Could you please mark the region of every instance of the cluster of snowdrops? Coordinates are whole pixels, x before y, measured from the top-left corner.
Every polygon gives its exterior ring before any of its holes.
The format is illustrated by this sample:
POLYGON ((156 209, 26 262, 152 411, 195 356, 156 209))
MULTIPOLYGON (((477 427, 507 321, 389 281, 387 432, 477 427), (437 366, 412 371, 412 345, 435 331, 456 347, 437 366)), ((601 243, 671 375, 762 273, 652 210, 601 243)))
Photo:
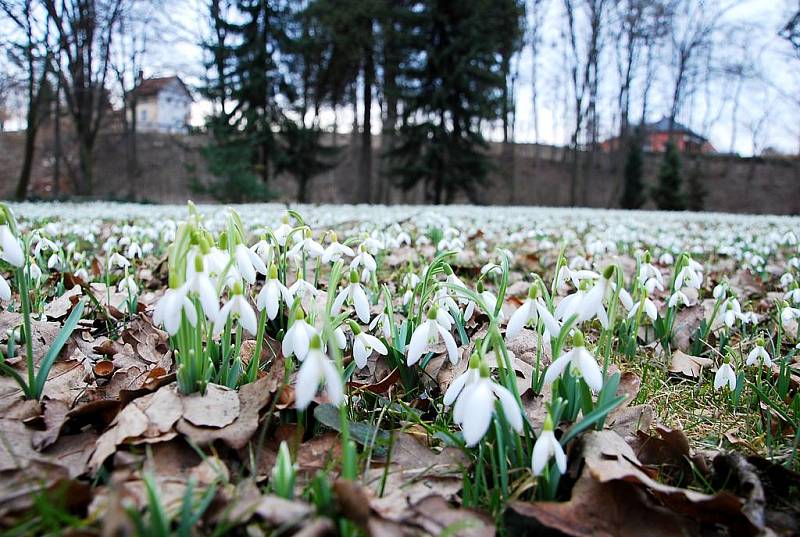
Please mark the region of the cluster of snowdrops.
MULTIPOLYGON (((167 286, 154 302, 151 319, 168 333, 175 358, 178 388, 184 393, 204 392, 210 382, 236 388, 263 375, 268 337, 278 341, 293 381, 295 408, 302 413, 314 402, 328 402, 340 408, 341 427, 346 431, 353 398, 348 393, 348 378, 377 356, 406 371, 424 367, 442 348, 453 365, 465 360, 469 365, 444 391, 439 410, 452 428, 452 441, 475 449, 478 456, 529 469, 540 479, 539 497, 552 497, 567 466, 564 446, 582 431, 603 425, 605 418, 626 398, 617 394, 620 377, 610 366, 621 356, 634 356, 642 343, 640 327, 649 327, 655 345, 668 351, 678 310, 696 303, 707 292, 702 250, 680 242, 675 235, 627 236, 616 223, 563 229, 564 237, 499 226, 502 234, 466 233, 435 216, 411 229, 394 221, 382 227, 362 222, 345 230, 312 226, 299 212, 286 211, 273 224, 253 226, 234 209, 216 208, 211 218, 190 204, 182 220, 155 220, 152 225, 115 223, 111 232, 97 222, 81 228, 54 219, 41 221, 21 232, 11 210, 4 206, 0 215, 0 257, 13 271, 9 280, 0 276, 0 300, 17 310, 11 287, 15 287, 25 323, 13 340, 26 344, 28 378, 1 363, 2 372, 16 377, 27 397, 38 398, 47 375, 47 359, 37 372, 31 356, 30 320, 41 307, 36 290, 45 283, 47 272, 69 272, 88 282, 95 278, 127 296, 131 315, 142 291, 137 269, 149 255, 166 258, 167 286), (534 390, 550 389, 551 397, 543 426, 535 431, 526 416, 518 387, 514 355, 507 345, 527 329, 535 335, 534 390), (530 272, 522 279, 527 291, 512 310, 505 306, 515 254, 507 248, 534 242, 541 251, 556 252, 549 280, 530 272), (427 251, 427 257, 411 257, 387 280, 386 257, 402 250, 427 251), (631 274, 613 261, 598 265, 594 260, 626 247, 636 261, 631 274), (468 251, 481 266, 475 277, 460 275, 457 262, 468 251), (81 245, 97 241, 103 232, 101 271, 92 270, 92 253, 81 245), (468 337, 466 326, 479 316, 487 329, 468 337), (582 242, 583 255, 567 256, 569 240, 582 242), (243 357, 243 341, 256 341, 250 360, 243 357), (480 447, 489 441, 498 454, 480 447)), ((770 259, 786 255, 779 279, 781 294, 774 311, 777 331, 765 329, 763 319, 743 303, 724 279, 713 286, 714 311, 693 336, 703 345, 716 322, 722 335, 716 339, 714 388, 738 398, 747 368, 772 368, 777 363, 784 374, 790 374, 800 309, 800 262, 793 220, 788 225, 765 228, 758 241, 733 236, 715 254, 731 256, 756 275, 768 271, 770 259), (731 333, 747 334, 747 347, 726 345, 731 333)), ((74 309, 63 330, 70 330, 81 316, 82 307, 74 309)))

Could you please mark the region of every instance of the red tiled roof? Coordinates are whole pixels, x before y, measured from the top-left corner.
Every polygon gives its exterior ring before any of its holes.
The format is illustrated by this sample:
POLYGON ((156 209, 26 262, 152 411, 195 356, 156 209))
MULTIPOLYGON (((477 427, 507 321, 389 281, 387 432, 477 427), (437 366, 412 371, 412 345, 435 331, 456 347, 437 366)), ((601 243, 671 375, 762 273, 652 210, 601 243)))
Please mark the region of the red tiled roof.
POLYGON ((135 92, 138 97, 149 97, 157 95, 161 90, 176 80, 191 97, 191 93, 180 78, 177 76, 169 76, 167 77, 156 77, 143 80, 136 89, 135 92))

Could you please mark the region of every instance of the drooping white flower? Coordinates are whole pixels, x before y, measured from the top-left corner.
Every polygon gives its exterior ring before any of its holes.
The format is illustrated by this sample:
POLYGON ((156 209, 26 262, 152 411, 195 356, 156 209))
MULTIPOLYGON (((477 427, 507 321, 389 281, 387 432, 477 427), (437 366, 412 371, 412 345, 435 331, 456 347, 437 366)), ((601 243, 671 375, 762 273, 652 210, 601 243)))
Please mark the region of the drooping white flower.
POLYGON ((342 404, 344 397, 343 382, 336 367, 323 351, 319 335, 315 333, 309 343, 309 347, 296 378, 295 391, 295 405, 298 410, 304 410, 311 402, 322 384, 331 403, 337 406, 342 404))
MULTIPOLYGON (((452 288, 445 288, 448 296, 455 296, 458 301, 458 304, 464 306, 463 318, 465 322, 471 319, 475 308, 475 303, 466 296, 453 290, 452 288)), ((467 287, 464 283, 453 271, 449 265, 445 264, 445 271, 447 275, 445 282, 452 286, 466 289, 467 287)), ((457 306, 453 309, 459 309, 457 306)), ((416 287, 415 283, 412 287, 416 287)))
POLYGON ((282 221, 280 225, 272 231, 275 238, 278 243, 281 247, 285 247, 287 239, 294 229, 289 225, 289 216, 290 215, 286 214, 282 217, 282 221))
POLYGON ((746 365, 749 366, 755 365, 760 362, 768 368, 772 366, 772 361, 770 356, 764 346, 764 342, 763 338, 759 337, 756 342, 756 344, 749 353, 746 360, 746 365))
POLYGON ((506 339, 510 340, 519 335, 524 327, 535 327, 538 322, 539 318, 541 318, 545 327, 545 337, 551 337, 557 335, 561 328, 557 320, 551 315, 539 293, 540 291, 538 286, 534 285, 530 288, 528 296, 521 306, 512 314, 507 325, 506 332, 506 339))
POLYGON ((321 259, 323 263, 335 263, 340 260, 343 256, 352 257, 355 255, 354 251, 348 246, 337 241, 336 233, 331 232, 331 241, 324 251, 321 259))
POLYGON ((219 297, 214 285, 205 269, 204 257, 193 249, 187 257, 187 280, 186 285, 188 292, 198 297, 205 316, 210 321, 214 321, 219 311, 219 297))
POLYGON ((282 343, 282 352, 285 357, 295 356, 301 361, 305 358, 309 348, 309 344, 312 338, 317 332, 305 319, 304 313, 301 308, 297 308, 293 321, 284 336, 282 343))
POLYGON ((25 262, 25 256, 19 239, 16 238, 8 225, 0 225, 0 258, 15 267, 19 268, 23 266, 25 262))
POLYGON ((374 332, 376 328, 380 328, 383 336, 388 342, 392 339, 391 330, 391 325, 392 321, 389 317, 385 311, 375 316, 368 326, 369 330, 374 332))
POLYGON ((41 283, 42 277, 43 275, 41 270, 35 260, 31 259, 27 267, 27 275, 29 279, 30 279, 34 286, 38 287, 41 283))
POLYGON ((170 336, 176 335, 180 327, 182 316, 184 313, 188 322, 194 327, 197 322, 197 316, 195 307, 187 295, 188 289, 185 284, 177 288, 169 288, 157 303, 154 311, 153 318, 154 324, 159 325, 163 325, 165 329, 170 336))
POLYGON ((120 280, 117 285, 118 292, 126 293, 130 295, 130 296, 134 296, 138 293, 139 289, 134 277, 132 275, 128 275, 120 280))
POLYGON ((377 269, 377 265, 373 256, 369 251, 366 244, 362 243, 358 249, 358 253, 351 262, 349 268, 356 271, 362 266, 361 281, 368 281, 373 273, 374 274, 377 269))
POLYGON ((686 294, 679 290, 676 290, 670 297, 668 301, 668 307, 672 308, 678 305, 679 303, 685 305, 689 305, 690 301, 686 294))
POLYGON ((142 258, 143 254, 142 250, 138 243, 132 241, 126 250, 126 257, 130 259, 142 258))
POLYGON ((370 319, 370 308, 369 301, 365 292, 359 281, 358 274, 355 270, 351 270, 349 284, 340 291, 333 302, 332 313, 337 316, 345 302, 353 305, 359 319, 363 324, 368 324, 370 319))
POLYGON ((299 241, 289 250, 288 255, 297 258, 299 258, 303 252, 307 257, 315 259, 323 256, 325 252, 324 248, 317 242, 313 239, 311 231, 308 227, 303 230, 303 238, 299 241))
POLYGON ((117 252, 113 252, 108 259, 107 266, 107 270, 113 270, 116 268, 122 269, 126 269, 130 266, 130 262, 123 256, 117 252))
POLYGON ((264 263, 258 255, 242 243, 236 245, 234 252, 234 257, 236 265, 240 274, 248 283, 252 284, 256 282, 257 273, 266 274, 267 269, 264 263))
POLYGON ((444 341, 450 361, 454 364, 458 362, 459 357, 457 347, 455 341, 449 331, 447 330, 437 322, 438 307, 432 306, 428 311, 427 318, 415 329, 413 333, 407 349, 407 365, 410 366, 418 362, 424 353, 426 353, 431 346, 439 342, 440 339, 444 341))
POLYGON ((250 334, 255 335, 257 331, 257 321, 255 313, 243 293, 240 286, 235 286, 232 297, 220 309, 215 318, 213 331, 214 335, 220 335, 224 329, 229 317, 237 318, 240 326, 250 334))
POLYGON ((580 331, 576 331, 573 337, 573 349, 557 358, 548 368, 545 374, 544 383, 549 384, 562 375, 569 365, 572 367, 572 372, 578 376, 582 377, 591 390, 596 393, 602 389, 603 381, 602 373, 594 356, 585 349, 583 335, 580 331))
POLYGON ((261 290, 257 296, 256 303, 258 309, 262 311, 266 309, 267 315, 270 320, 275 319, 279 310, 281 299, 287 306, 291 305, 294 299, 291 292, 278 279, 277 267, 273 264, 269 268, 269 275, 261 290))
POLYGON ((304 279, 298 274, 296 280, 287 288, 292 296, 301 298, 307 295, 313 297, 317 295, 318 291, 311 282, 309 282, 304 279))
POLYGON ((0 300, 6 302, 11 299, 11 289, 8 283, 1 273, 0 276, 0 300))
MULTIPOLYGON (((488 290, 484 288, 482 282, 478 281, 478 294, 482 299, 488 310, 487 313, 488 315, 493 316, 497 305, 497 297, 493 293, 488 290)), ((498 312, 497 317, 498 321, 503 320, 505 316, 501 308, 498 312)))
POLYGON ((800 304, 800 286, 795 288, 785 293, 784 299, 794 304, 800 304))
POLYGON ((450 402, 455 398, 455 405, 453 409, 453 419, 455 423, 461 426, 466 445, 470 447, 476 445, 483 437, 490 426, 495 407, 495 401, 499 400, 504 416, 513 429, 518 432, 522 432, 523 420, 520 408, 511 392, 491 379, 489 368, 481 362, 477 355, 473 355, 470 360, 470 370, 454 381, 455 388, 451 387, 445 395, 446 401, 450 402))
POLYGON ((790 323, 794 320, 800 319, 800 309, 788 306, 785 302, 781 312, 781 319, 782 325, 784 329, 789 329, 790 323))
POLYGON ((534 475, 539 476, 543 471, 551 459, 555 458, 557 470, 562 474, 566 471, 566 457, 562 447, 554 435, 554 429, 551 417, 548 412, 544 423, 543 428, 534 445, 532 457, 532 470, 534 475))
POLYGON ((722 316, 724 324, 731 329, 737 318, 740 318, 742 314, 739 301, 733 297, 729 297, 726 301, 724 307, 724 311, 722 316))
POLYGON ((367 363, 369 356, 374 352, 385 356, 388 352, 386 346, 376 337, 365 332, 354 322, 350 320, 350 326, 354 336, 353 347, 353 357, 359 369, 363 368, 367 363))
POLYGON ((715 375, 714 382, 714 387, 716 391, 722 388, 726 385, 729 387, 730 391, 734 391, 736 388, 736 375, 734 370, 730 363, 730 358, 726 357, 724 362, 718 369, 715 375))
POLYGON ((632 304, 629 309, 629 313, 627 318, 630 319, 634 317, 642 306, 642 301, 643 299, 644 303, 643 307, 646 315, 651 321, 655 321, 657 317, 658 313, 657 307, 653 301, 646 295, 640 300, 632 304))

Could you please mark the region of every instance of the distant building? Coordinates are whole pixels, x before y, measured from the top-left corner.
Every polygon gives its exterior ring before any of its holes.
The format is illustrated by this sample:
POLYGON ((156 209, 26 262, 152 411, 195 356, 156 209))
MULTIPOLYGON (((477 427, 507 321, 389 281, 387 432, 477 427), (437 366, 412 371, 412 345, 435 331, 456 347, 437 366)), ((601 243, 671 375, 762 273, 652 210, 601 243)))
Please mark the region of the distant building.
MULTIPOLYGON (((694 154, 709 154, 716 153, 715 149, 706 138, 693 131, 686 126, 676 121, 673 125, 671 137, 680 152, 694 154)), ((648 123, 643 126, 643 151, 660 153, 665 151, 670 137, 669 118, 664 117, 655 123, 648 123)), ((619 137, 613 137, 601 143, 602 148, 606 151, 617 150, 620 142, 619 137)))
POLYGON ((142 80, 134 91, 136 98, 136 130, 141 132, 180 133, 188 131, 191 105, 193 101, 192 95, 179 77, 175 76, 166 77, 150 78, 142 80))

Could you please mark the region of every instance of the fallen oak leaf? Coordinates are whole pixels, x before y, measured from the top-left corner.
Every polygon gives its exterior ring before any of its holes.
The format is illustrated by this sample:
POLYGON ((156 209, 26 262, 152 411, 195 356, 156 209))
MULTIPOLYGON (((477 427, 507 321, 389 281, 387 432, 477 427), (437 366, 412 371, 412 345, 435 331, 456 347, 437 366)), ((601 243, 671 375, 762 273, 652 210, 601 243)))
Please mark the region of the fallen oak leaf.
POLYGON ((693 356, 687 354, 680 350, 673 352, 670 361, 669 372, 676 373, 692 378, 696 378, 700 377, 703 368, 712 366, 714 361, 708 358, 693 356))
POLYGON ((666 485, 652 479, 642 468, 632 448, 618 435, 612 431, 593 431, 583 436, 583 455, 586 469, 593 479, 601 483, 616 481, 622 481, 642 485, 653 496, 672 511, 699 521, 724 525, 733 531, 748 535, 757 533, 761 528, 755 527, 742 511, 744 500, 726 491, 719 492, 712 495, 666 485))

